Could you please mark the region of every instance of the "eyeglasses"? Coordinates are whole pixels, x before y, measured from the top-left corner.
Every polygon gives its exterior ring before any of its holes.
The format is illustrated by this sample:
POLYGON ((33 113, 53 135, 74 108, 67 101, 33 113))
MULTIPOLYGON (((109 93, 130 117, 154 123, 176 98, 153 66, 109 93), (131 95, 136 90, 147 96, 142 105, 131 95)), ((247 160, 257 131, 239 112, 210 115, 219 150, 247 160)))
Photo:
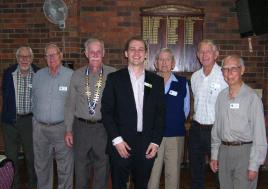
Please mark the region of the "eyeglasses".
POLYGON ((26 56, 22 55, 18 55, 18 59, 22 59, 21 60, 25 59, 30 60, 32 57, 29 55, 26 56))
POLYGON ((228 72, 235 73, 236 73, 240 71, 241 66, 238 66, 234 67, 222 67, 221 69, 223 73, 228 73, 226 72, 230 73, 228 72))
POLYGON ((45 59, 53 59, 60 53, 56 53, 52 54, 47 54, 45 55, 45 59))

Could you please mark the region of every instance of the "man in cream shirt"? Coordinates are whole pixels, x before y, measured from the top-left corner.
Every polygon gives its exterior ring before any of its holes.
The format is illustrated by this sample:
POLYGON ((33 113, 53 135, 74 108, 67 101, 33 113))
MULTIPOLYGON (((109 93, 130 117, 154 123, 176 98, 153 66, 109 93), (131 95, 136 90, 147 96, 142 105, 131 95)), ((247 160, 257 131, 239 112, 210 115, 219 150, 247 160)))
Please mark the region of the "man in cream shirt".
POLYGON ((204 181, 205 171, 206 155, 210 158, 211 140, 211 130, 214 123, 215 117, 215 103, 218 95, 221 90, 227 87, 222 75, 220 66, 217 65, 216 60, 219 54, 218 48, 212 40, 205 39, 201 41, 198 45, 198 50, 197 55, 202 66, 202 68, 194 73, 191 78, 191 86, 193 94, 194 102, 194 110, 193 121, 191 127, 189 131, 189 151, 191 168, 192 182, 192 189, 205 189, 204 181))

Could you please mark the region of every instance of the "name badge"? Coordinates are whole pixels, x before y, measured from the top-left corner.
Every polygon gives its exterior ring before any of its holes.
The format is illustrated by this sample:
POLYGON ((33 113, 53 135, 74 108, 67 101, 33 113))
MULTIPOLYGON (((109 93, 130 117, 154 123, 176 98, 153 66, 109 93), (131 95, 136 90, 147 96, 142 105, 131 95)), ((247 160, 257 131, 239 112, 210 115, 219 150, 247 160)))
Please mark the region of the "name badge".
POLYGON ((211 88, 215 90, 220 88, 220 84, 218 83, 213 82, 212 84, 211 82, 211 88))
POLYGON ((32 88, 32 84, 29 84, 28 87, 31 88, 32 88))
POLYGON ((230 109, 239 109, 239 103, 231 103, 230 105, 230 109))
POLYGON ((178 92, 173 90, 171 90, 170 89, 169 94, 173 96, 177 96, 178 92))
POLYGON ((59 86, 59 91, 67 91, 68 87, 67 89, 67 86, 59 86))
POLYGON ((144 81, 144 85, 147 87, 152 88, 152 84, 145 82, 144 81))

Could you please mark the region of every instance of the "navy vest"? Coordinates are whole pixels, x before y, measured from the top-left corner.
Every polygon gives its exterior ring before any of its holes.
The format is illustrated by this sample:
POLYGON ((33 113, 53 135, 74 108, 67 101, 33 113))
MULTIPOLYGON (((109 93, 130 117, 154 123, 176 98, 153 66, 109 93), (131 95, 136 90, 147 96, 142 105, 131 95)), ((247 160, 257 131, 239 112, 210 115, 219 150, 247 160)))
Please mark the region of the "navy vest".
POLYGON ((184 136, 185 134, 185 129, 184 125, 185 121, 184 104, 184 99, 186 95, 187 91, 186 86, 186 82, 187 82, 185 77, 181 77, 177 76, 176 77, 178 81, 172 81, 169 90, 165 95, 166 111, 166 117, 165 126, 164 137, 184 136))

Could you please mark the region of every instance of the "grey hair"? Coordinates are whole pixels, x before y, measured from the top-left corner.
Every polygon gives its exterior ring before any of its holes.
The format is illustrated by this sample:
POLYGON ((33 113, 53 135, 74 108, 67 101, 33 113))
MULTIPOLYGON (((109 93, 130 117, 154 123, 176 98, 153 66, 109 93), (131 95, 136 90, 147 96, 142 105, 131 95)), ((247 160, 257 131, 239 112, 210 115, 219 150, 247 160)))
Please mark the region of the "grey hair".
POLYGON ((211 45, 213 50, 214 51, 218 51, 218 48, 214 40, 208 39, 205 39, 201 40, 198 44, 198 52, 200 49, 201 44, 205 43, 211 45))
POLYGON ((89 38, 84 44, 85 51, 88 52, 88 47, 91 43, 95 42, 99 42, 103 51, 104 54, 105 51, 104 46, 104 42, 102 40, 95 38, 89 38))
POLYGON ((161 52, 166 52, 170 54, 173 62, 175 62, 175 58, 173 53, 171 49, 169 48, 164 48, 160 49, 160 50, 156 56, 156 62, 159 58, 159 56, 161 52))
POLYGON ((59 54, 61 51, 57 44, 53 43, 48 43, 45 48, 45 54, 47 52, 48 48, 52 47, 58 50, 57 51, 59 54))
POLYGON ((239 66, 244 67, 245 67, 244 60, 241 58, 242 57, 236 54, 231 54, 233 55, 229 55, 222 60, 221 62, 221 66, 223 66, 225 61, 228 59, 234 59, 238 61, 239 62, 239 66))
POLYGON ((34 57, 34 56, 33 52, 31 48, 27 46, 21 46, 23 47, 19 47, 16 52, 16 58, 18 59, 19 54, 22 49, 27 49, 30 53, 32 60, 34 57))

